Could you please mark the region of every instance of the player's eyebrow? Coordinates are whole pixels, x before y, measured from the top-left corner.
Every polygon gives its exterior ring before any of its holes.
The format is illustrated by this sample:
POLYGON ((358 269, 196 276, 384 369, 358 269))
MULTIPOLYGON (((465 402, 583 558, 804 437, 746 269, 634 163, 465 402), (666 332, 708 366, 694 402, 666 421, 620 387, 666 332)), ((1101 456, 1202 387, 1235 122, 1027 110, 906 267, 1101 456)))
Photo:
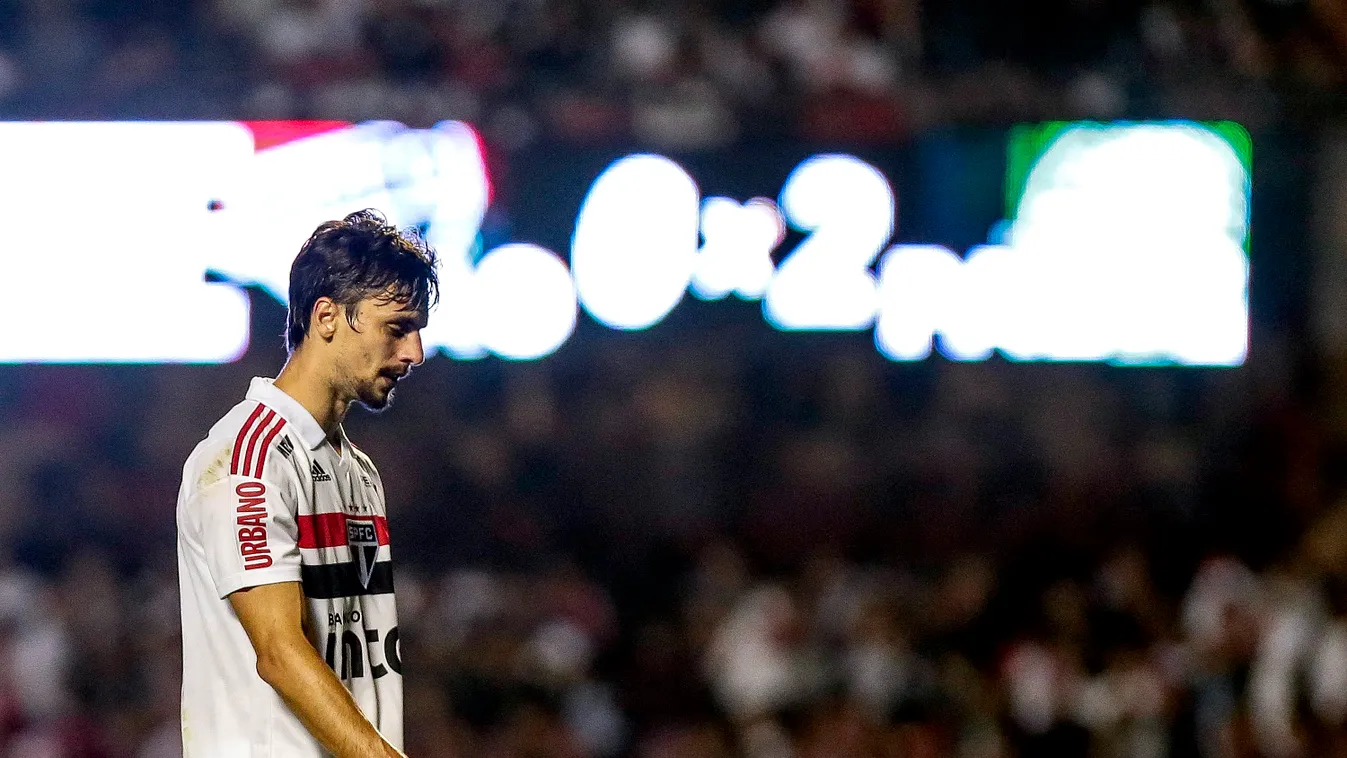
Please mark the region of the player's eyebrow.
POLYGON ((419 329, 424 328, 428 320, 424 314, 416 311, 411 311, 392 316, 388 319, 388 323, 398 325, 407 328, 412 328, 419 329))

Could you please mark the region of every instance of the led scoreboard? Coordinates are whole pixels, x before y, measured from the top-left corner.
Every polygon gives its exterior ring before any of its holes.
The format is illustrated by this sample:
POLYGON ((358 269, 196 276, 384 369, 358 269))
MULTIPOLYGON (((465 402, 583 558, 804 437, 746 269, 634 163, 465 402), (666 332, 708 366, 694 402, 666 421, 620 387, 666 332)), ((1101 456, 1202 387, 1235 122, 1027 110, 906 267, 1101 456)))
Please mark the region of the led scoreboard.
POLYGON ((423 335, 428 348, 459 358, 538 359, 563 348, 580 312, 618 331, 652 329, 686 299, 760 301, 765 322, 781 330, 872 330, 877 350, 894 361, 921 360, 937 350, 952 360, 981 360, 997 352, 1011 360, 1226 366, 1242 364, 1248 348, 1249 138, 1229 123, 1059 123, 1017 128, 1009 136, 1006 217, 987 244, 961 251, 930 244, 894 244, 896 193, 881 169, 847 153, 805 155, 781 185, 751 197, 705 196, 690 171, 669 157, 644 152, 620 157, 590 179, 565 250, 550 250, 532 240, 514 240, 480 251, 482 221, 494 198, 481 143, 470 125, 449 121, 421 131, 390 122, 24 123, 0 123, 0 262, 16 312, 35 316, 41 330, 12 319, 0 326, 0 362, 221 362, 236 359, 247 347, 251 316, 243 286, 257 286, 284 303, 289 265, 300 245, 317 224, 367 206, 381 209, 394 224, 419 226, 441 255, 442 302, 423 335))

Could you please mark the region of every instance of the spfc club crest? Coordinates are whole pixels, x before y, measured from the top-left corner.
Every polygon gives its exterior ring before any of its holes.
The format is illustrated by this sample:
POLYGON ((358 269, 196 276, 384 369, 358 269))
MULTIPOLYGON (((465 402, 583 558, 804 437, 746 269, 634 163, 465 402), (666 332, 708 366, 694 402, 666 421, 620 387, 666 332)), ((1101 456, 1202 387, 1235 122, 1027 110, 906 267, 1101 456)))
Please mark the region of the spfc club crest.
POLYGON ((376 560, 379 545, 375 526, 373 520, 363 520, 347 518, 347 527, 348 545, 356 558, 361 582, 363 587, 368 588, 376 560))

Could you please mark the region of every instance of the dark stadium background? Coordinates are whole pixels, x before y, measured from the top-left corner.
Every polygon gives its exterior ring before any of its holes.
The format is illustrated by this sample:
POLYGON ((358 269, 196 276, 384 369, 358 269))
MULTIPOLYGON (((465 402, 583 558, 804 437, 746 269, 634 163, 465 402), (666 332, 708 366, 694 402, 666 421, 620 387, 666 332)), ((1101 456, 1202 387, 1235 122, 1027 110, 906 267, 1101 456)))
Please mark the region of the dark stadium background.
MULTIPOLYGON (((882 168, 899 194, 897 239, 969 248, 1003 215, 1006 135, 1011 125, 1057 118, 1235 119, 1254 135, 1250 361, 1237 369, 1120 368, 1083 364, 887 362, 865 334, 786 334, 766 327, 757 304, 685 302, 654 330, 620 334, 581 316, 575 335, 554 356, 535 362, 428 360, 382 417, 354 411, 347 429, 378 464, 389 492, 406 673, 410 756, 716 758, 1333 756, 1347 754, 1347 393, 1347 274, 1347 10, 1338 0, 515 0, 278 0, 156 3, 143 0, 0 0, 0 119, 389 119, 417 126, 457 117, 481 128, 499 195, 482 233, 565 250, 585 187, 610 160, 640 148, 675 156, 709 193, 772 195, 799 159, 842 148, 882 168)), ((254 289, 252 347, 239 362, 217 366, 0 365, 0 755, 17 756, 178 756, 178 663, 173 507, 182 459, 256 375, 274 375, 282 363, 283 307, 254 289)), ((91 307, 63 300, 61 281, 11 281, 4 286, 42 288, 54 308, 91 307)), ((43 329, 41 314, 6 312, 1 329, 43 329)), ((154 217, 125 219, 152 236, 154 217)))

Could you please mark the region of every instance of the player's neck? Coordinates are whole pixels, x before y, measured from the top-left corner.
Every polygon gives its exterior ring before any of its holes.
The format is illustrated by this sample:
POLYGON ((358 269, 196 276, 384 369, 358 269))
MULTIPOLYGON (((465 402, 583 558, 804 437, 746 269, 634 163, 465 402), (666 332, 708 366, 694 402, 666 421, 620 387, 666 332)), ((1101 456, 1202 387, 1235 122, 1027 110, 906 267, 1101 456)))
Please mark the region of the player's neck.
POLYGON ((290 358, 274 382, 274 386, 293 398, 310 413, 334 446, 338 446, 340 438, 339 428, 350 405, 351 400, 338 390, 327 378, 326 373, 311 365, 302 351, 296 351, 290 358))

